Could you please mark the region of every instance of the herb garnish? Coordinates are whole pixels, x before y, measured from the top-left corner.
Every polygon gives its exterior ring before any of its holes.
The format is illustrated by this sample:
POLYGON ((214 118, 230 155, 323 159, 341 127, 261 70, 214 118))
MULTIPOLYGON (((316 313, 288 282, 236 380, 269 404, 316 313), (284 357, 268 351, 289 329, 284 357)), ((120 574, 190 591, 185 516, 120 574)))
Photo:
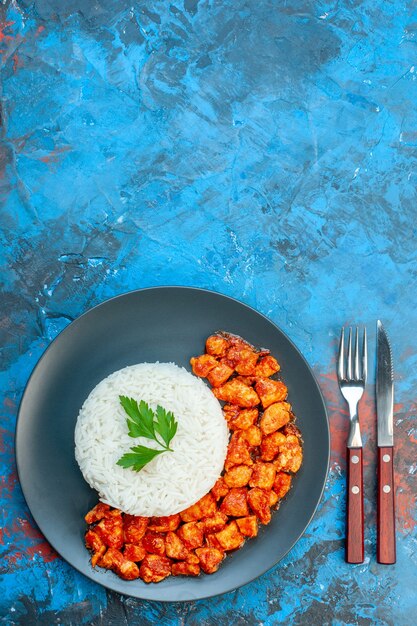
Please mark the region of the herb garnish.
POLYGON ((128 416, 127 423, 129 430, 129 436, 133 438, 142 437, 155 441, 162 449, 149 448, 141 445, 135 446, 130 448, 130 452, 123 455, 116 463, 124 468, 130 468, 138 472, 148 463, 158 455, 167 451, 173 452, 169 445, 176 433, 178 424, 175 420, 173 413, 165 410, 164 408, 158 405, 154 412, 145 401, 141 400, 139 406, 135 399, 124 396, 119 396, 120 402, 128 416), (157 434, 161 437, 162 441, 157 437, 157 434))

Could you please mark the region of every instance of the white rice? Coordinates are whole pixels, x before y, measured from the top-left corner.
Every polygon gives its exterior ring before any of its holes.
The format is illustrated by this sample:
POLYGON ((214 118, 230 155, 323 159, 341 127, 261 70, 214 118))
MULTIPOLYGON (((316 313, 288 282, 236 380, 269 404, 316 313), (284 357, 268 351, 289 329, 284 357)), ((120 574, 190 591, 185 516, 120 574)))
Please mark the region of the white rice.
POLYGON ((204 382, 173 363, 143 363, 118 370, 103 380, 93 389, 80 410, 75 430, 75 456, 84 477, 91 487, 97 490, 102 501, 127 513, 144 516, 164 516, 178 513, 194 503, 210 490, 223 470, 228 440, 228 428, 218 401, 204 382), (159 448, 157 444, 149 439, 129 437, 126 420, 127 416, 119 401, 119 394, 146 401, 153 410, 159 405, 173 413, 178 424, 177 432, 171 443, 174 452, 165 452, 156 457, 139 472, 121 467, 115 463, 133 446, 140 445, 159 448))

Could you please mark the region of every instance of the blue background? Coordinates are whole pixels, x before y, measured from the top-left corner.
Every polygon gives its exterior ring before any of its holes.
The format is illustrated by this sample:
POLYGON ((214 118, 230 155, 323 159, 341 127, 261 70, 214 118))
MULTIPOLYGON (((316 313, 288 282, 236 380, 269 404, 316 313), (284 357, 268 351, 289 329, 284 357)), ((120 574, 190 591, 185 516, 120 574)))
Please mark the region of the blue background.
POLYGON ((253 0, 95 1, 25 0, 4 5, 0 31, 2 127, 0 150, 2 208, 1 221, 2 294, 0 387, 4 400, 1 427, 1 613, 4 624, 158 624, 195 626, 259 624, 415 624, 417 611, 415 509, 417 360, 416 353, 417 14, 413 2, 361 0, 253 0), (304 537, 276 568, 241 590, 207 601, 174 605, 143 602, 105 591, 73 570, 51 550, 32 520, 18 484, 14 460, 14 430, 18 404, 28 376, 48 344, 70 321, 91 306, 130 289, 165 284, 182 284, 213 289, 245 301, 273 319, 296 343, 314 369, 327 401, 332 433, 331 466, 323 501, 304 537), (344 564, 344 452, 349 420, 335 380, 335 352, 342 323, 367 323, 370 339, 370 381, 361 407, 365 453, 366 561, 358 566, 344 564), (374 344, 376 319, 381 317, 392 339, 396 380, 397 565, 382 567, 375 560, 375 467, 374 344))

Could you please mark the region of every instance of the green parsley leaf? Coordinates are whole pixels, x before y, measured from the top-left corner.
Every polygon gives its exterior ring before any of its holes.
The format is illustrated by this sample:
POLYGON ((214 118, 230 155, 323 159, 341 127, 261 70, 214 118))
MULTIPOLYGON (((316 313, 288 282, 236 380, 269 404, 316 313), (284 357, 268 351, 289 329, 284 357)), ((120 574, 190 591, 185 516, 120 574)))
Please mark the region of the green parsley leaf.
POLYGON ((120 402, 125 411, 132 420, 127 420, 129 431, 128 435, 134 438, 139 437, 144 437, 155 441, 155 435, 153 423, 154 415, 148 404, 142 400, 139 405, 135 399, 124 396, 119 396, 120 402))
POLYGON ((117 461, 118 465, 124 468, 130 468, 135 471, 139 471, 156 456, 167 451, 173 451, 169 446, 177 430, 177 423, 172 412, 168 412, 162 407, 158 405, 155 413, 144 400, 140 401, 139 406, 135 399, 124 396, 119 396, 120 402, 130 419, 126 420, 129 431, 128 433, 132 438, 141 437, 153 440, 163 448, 159 450, 140 445, 133 447, 117 461), (163 439, 164 445, 156 436, 156 432, 163 439))
POLYGON ((131 448, 131 450, 133 452, 124 454, 117 462, 117 464, 125 468, 132 467, 135 471, 139 471, 154 458, 160 454, 164 452, 164 450, 157 450, 145 447, 146 446, 139 446, 131 448))
POLYGON ((172 412, 168 412, 162 407, 158 405, 156 411, 156 415, 157 421, 154 425, 155 431, 160 434, 167 447, 169 447, 171 441, 176 431, 176 424, 174 416, 172 412), (175 431, 173 431, 173 424, 175 424, 175 431))

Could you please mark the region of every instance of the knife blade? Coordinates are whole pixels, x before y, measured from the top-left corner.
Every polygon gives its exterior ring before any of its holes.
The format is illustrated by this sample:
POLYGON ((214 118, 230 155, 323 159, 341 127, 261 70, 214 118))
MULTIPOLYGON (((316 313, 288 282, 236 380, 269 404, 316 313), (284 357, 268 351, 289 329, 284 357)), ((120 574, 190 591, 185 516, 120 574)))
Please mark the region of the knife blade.
POLYGON ((378 444, 378 511, 377 534, 377 561, 382 564, 392 564, 396 562, 395 515, 395 493, 393 461, 394 451, 393 420, 393 402, 394 392, 392 352, 387 334, 380 320, 377 321, 377 354, 376 395, 378 444))
POLYGON ((377 364, 376 387, 377 425, 377 429, 378 447, 393 447, 393 401, 394 393, 392 353, 388 337, 381 321, 377 320, 377 364))

